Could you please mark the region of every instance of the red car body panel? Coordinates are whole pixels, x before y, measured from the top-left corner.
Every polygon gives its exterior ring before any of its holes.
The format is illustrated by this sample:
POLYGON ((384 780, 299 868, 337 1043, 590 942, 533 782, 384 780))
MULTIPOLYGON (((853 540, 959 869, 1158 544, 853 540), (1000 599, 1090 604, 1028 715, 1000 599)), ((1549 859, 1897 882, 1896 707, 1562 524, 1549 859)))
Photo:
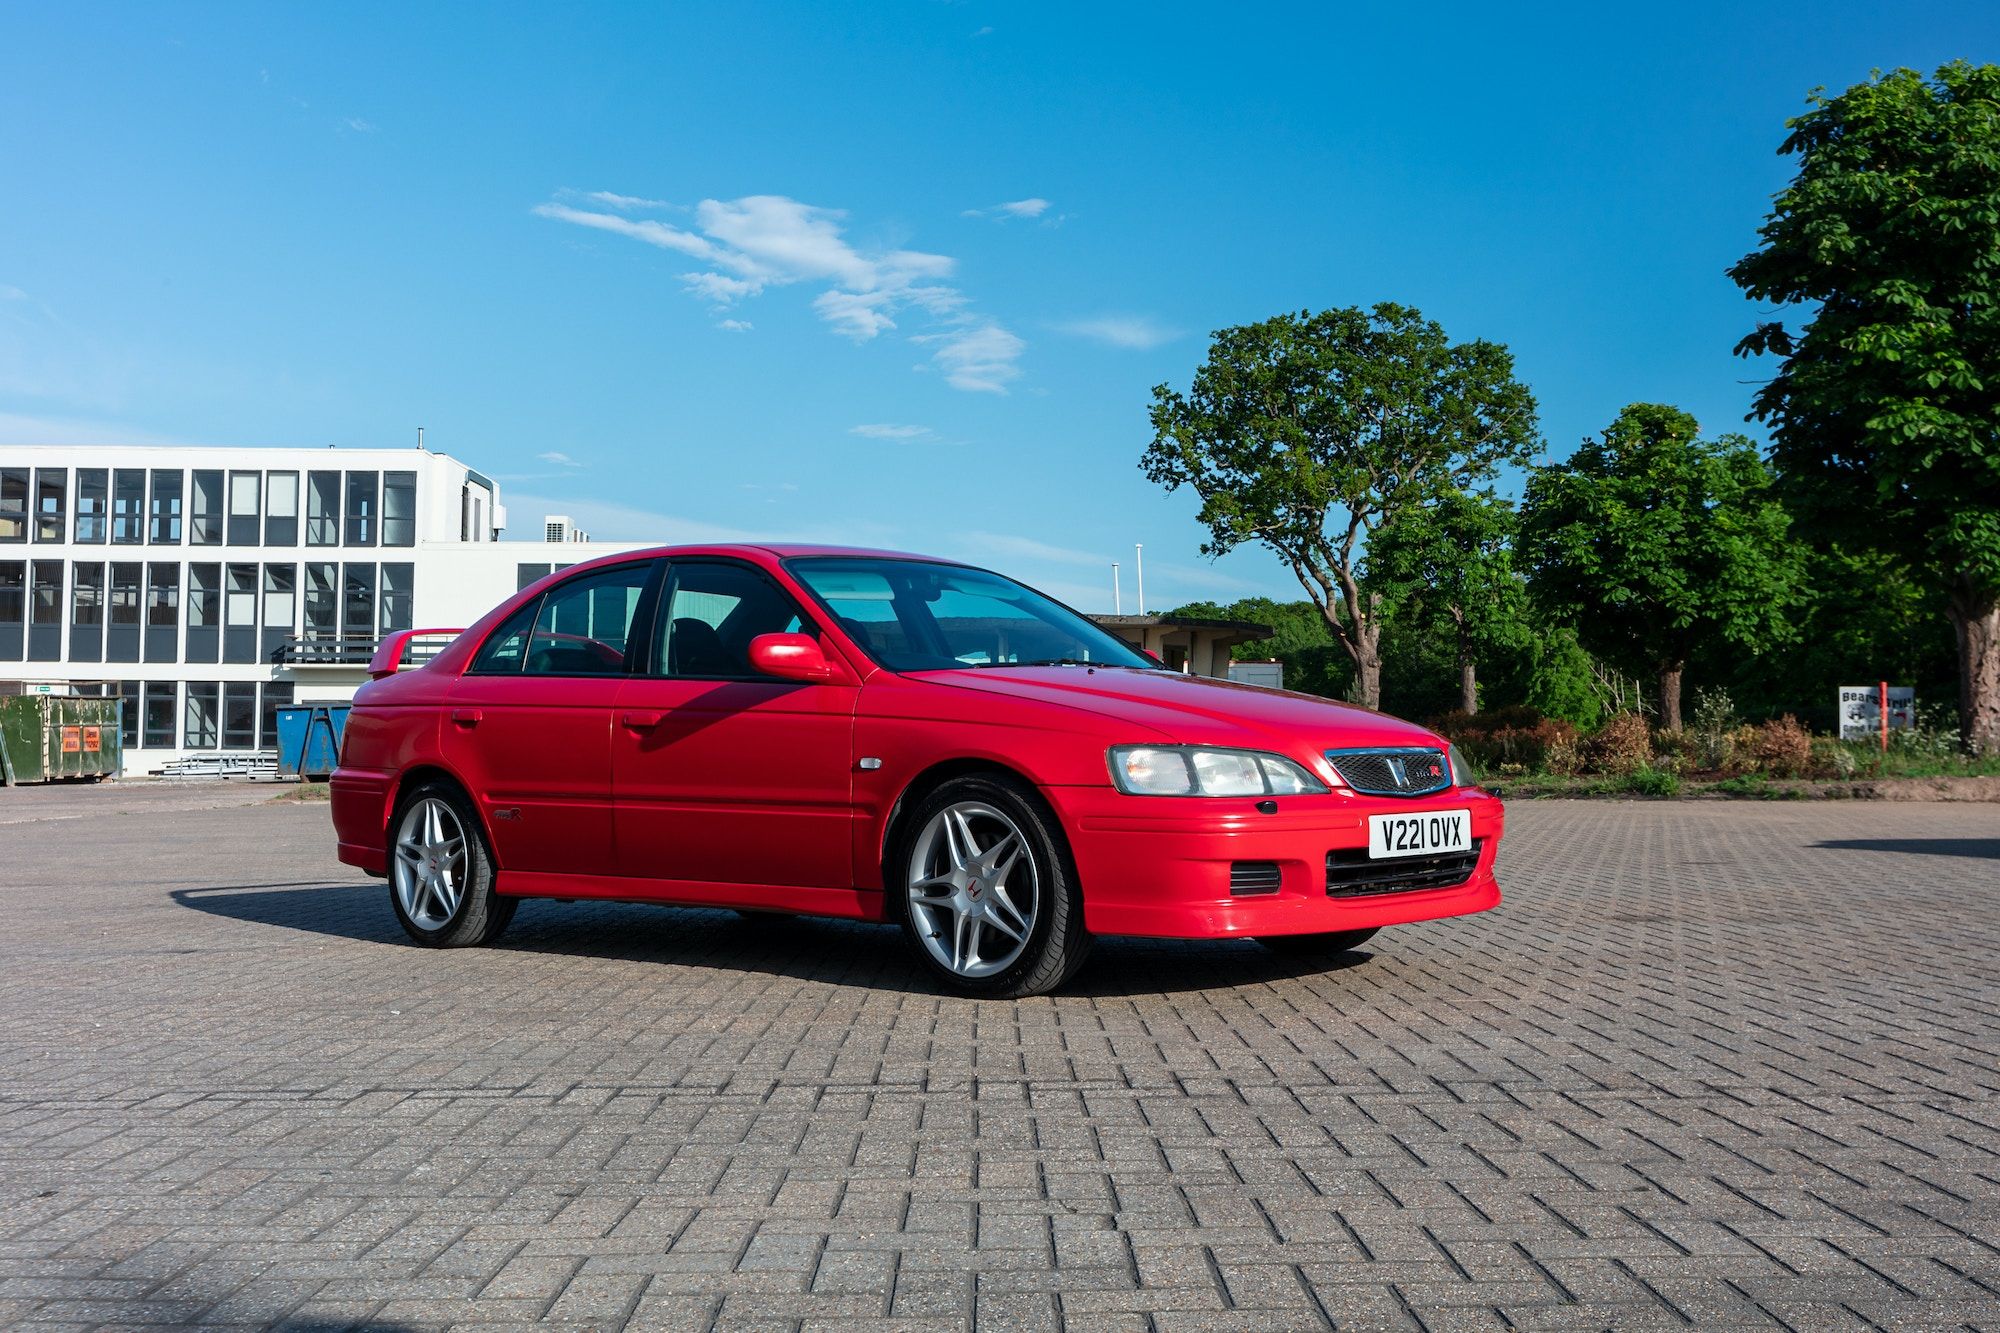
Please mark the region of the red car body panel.
POLYGON ((1059 820, 1075 865, 1089 931, 1204 939, 1339 931, 1480 912, 1500 901, 1492 866, 1505 823, 1499 799, 1468 786, 1417 799, 1367 797, 1346 791, 1270 799, 1130 796, 1113 787, 1106 752, 1116 744, 1204 744, 1282 753, 1338 789, 1326 749, 1445 744, 1424 728, 1325 699, 1158 671, 1064 666, 896 673, 877 666, 790 576, 785 560, 814 555, 895 557, 895 553, 824 547, 696 546, 632 553, 558 571, 499 606, 422 668, 376 679, 357 692, 331 794, 341 860, 384 874, 389 822, 400 790, 427 773, 451 777, 472 797, 498 864, 497 891, 512 895, 643 900, 886 919, 885 858, 899 805, 930 774, 984 766, 1006 768, 1035 785, 1059 820), (732 560, 763 570, 817 620, 833 678, 826 681, 465 675, 485 635, 515 609, 561 582, 609 565, 698 558, 732 560), (1367 846, 1369 813, 1467 809, 1481 853, 1473 876, 1452 888, 1355 898, 1329 897, 1325 878, 1329 850, 1367 846), (1279 864, 1280 890, 1253 897, 1230 895, 1230 863, 1245 859, 1279 864))

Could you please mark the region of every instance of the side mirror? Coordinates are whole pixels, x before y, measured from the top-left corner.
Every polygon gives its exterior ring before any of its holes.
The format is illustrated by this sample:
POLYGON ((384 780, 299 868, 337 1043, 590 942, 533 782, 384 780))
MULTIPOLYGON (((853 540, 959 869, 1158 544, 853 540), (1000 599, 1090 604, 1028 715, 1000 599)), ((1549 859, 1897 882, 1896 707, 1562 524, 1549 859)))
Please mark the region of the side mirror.
POLYGON ((825 682, 835 678, 835 672, 817 640, 808 635, 796 633, 769 633, 755 636, 748 645, 749 663, 761 673, 781 678, 810 682, 825 682))

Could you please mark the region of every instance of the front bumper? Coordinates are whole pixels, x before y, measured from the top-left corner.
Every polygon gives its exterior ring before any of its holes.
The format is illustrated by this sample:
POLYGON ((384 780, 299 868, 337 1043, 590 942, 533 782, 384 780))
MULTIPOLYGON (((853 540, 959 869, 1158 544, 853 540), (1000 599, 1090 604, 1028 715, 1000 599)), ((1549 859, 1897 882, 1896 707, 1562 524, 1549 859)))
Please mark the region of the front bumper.
POLYGON ((1131 797, 1108 787, 1067 787, 1047 791, 1070 837, 1081 885, 1086 927, 1095 934, 1190 938, 1221 938, 1321 933, 1424 921, 1488 910, 1501 901, 1492 866, 1505 827, 1501 800, 1472 787, 1414 800, 1332 795, 1278 797, 1276 813, 1259 813, 1254 799, 1131 797), (1477 866, 1462 884, 1436 889, 1358 897, 1328 896, 1326 855, 1335 849, 1367 847, 1367 815, 1430 809, 1471 811, 1471 836, 1481 844, 1477 866), (1274 862, 1281 868, 1279 891, 1255 896, 1231 896, 1230 869, 1234 861, 1274 862))

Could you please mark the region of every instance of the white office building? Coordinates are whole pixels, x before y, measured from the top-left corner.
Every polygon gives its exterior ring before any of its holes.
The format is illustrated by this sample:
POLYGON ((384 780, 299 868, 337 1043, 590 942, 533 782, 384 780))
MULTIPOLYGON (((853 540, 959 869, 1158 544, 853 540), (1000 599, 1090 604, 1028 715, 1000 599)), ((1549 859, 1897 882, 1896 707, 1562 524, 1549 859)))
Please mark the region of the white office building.
POLYGON ((120 696, 126 772, 146 774, 187 755, 275 750, 275 712, 281 705, 350 699, 382 634, 402 628, 462 628, 535 577, 597 555, 631 547, 588 542, 565 518, 548 520, 546 542, 502 542, 507 515, 496 483, 448 456, 415 449, 0 446, 0 692, 73 691, 120 696))

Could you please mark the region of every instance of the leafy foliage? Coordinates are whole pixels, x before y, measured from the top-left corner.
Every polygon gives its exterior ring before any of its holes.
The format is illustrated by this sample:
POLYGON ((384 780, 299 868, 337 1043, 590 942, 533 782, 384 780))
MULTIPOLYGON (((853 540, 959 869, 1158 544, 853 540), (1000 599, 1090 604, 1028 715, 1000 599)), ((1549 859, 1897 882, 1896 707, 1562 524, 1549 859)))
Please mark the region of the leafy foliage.
POLYGON ((1774 463, 1803 526, 1822 542, 1888 554, 1920 572, 1926 585, 1944 597, 1960 641, 1961 725, 1981 747, 2000 750, 2000 66, 1956 62, 1927 78, 1906 68, 1812 101, 1810 111, 1790 121, 1781 152, 1798 158, 1798 170, 1760 230, 1763 245, 1729 270, 1749 296, 1781 306, 1810 306, 1812 314, 1796 333, 1779 320, 1761 324, 1738 345, 1739 353, 1781 356, 1778 374, 1755 396, 1756 413, 1771 424, 1774 463))
POLYGON ((1497 651, 1520 647, 1528 637, 1525 589, 1512 564, 1516 517, 1511 504, 1489 493, 1444 492, 1432 504, 1404 509, 1374 533, 1367 546, 1365 583, 1383 596, 1390 615, 1405 607, 1447 621, 1462 682, 1460 710, 1470 713, 1479 705, 1474 689, 1476 663, 1497 651))
POLYGON ((1534 599, 1544 613, 1575 624, 1583 646, 1619 666, 1660 679, 1662 725, 1679 726, 1679 675, 1695 649, 1712 640, 1754 653, 1788 640, 1802 576, 1802 552, 1788 537, 1789 517, 1770 493, 1771 478, 1754 446, 1740 435, 1701 441, 1694 417, 1666 405, 1632 404, 1595 440, 1587 440, 1566 463, 1537 468, 1531 476, 1521 518, 1523 555, 1534 599))
POLYGON ((1155 435, 1141 463, 1147 477, 1171 490, 1190 485, 1201 499, 1200 519, 1210 531, 1204 552, 1220 555, 1246 542, 1262 542, 1286 562, 1355 664, 1364 703, 1379 702, 1380 598, 1359 587, 1363 539, 1389 518, 1487 479, 1501 462, 1525 462, 1537 443, 1536 407, 1530 392, 1515 379, 1512 356, 1503 346, 1485 341, 1451 343, 1438 325, 1406 307, 1383 302, 1367 312, 1355 307, 1286 315, 1219 331, 1186 396, 1159 384, 1150 413, 1155 435))

